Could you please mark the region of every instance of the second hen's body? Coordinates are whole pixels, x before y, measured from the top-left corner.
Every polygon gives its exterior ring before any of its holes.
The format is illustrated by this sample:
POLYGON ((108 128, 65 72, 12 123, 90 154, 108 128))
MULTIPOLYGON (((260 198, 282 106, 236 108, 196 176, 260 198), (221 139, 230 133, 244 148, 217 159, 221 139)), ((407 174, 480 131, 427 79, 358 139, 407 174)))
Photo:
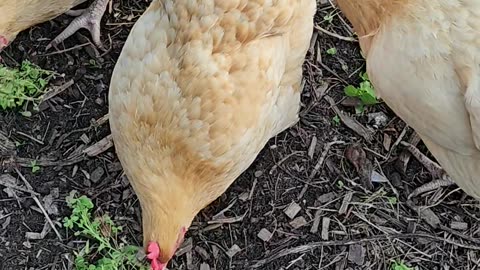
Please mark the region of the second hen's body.
POLYGON ((159 243, 161 264, 170 259, 183 236, 183 230, 189 227, 194 216, 203 208, 222 194, 241 173, 247 169, 270 138, 297 122, 300 103, 302 66, 313 30, 314 0, 204 0, 200 1, 178 0, 155 0, 135 25, 125 45, 114 71, 109 95, 111 127, 117 153, 125 170, 141 202, 145 245, 150 242, 159 243))
POLYGON ((476 198, 480 198, 480 109, 480 27, 480 2, 475 0, 366 0, 362 2, 351 0, 338 0, 339 5, 359 33, 362 49, 366 55, 368 73, 379 95, 408 125, 412 126, 444 169, 463 190, 476 198))

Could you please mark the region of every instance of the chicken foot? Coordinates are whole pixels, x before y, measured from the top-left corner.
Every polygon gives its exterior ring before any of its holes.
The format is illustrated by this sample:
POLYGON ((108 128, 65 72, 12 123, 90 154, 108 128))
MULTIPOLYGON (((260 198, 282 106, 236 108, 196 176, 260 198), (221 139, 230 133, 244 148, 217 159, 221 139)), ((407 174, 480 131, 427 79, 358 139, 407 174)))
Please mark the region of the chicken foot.
POLYGON ((409 152, 427 169, 435 180, 427 183, 415 189, 407 198, 410 199, 423 193, 437 189, 441 187, 450 186, 455 184, 442 168, 442 167, 422 153, 413 145, 405 142, 401 142, 402 145, 406 147, 409 152))
POLYGON ((100 38, 100 26, 101 20, 108 4, 110 0, 95 0, 88 8, 84 9, 67 11, 65 14, 76 17, 62 33, 61 33, 47 45, 46 50, 50 49, 53 46, 55 46, 62 42, 76 32, 81 28, 87 29, 91 33, 94 44, 98 47, 102 49, 104 48, 100 38))

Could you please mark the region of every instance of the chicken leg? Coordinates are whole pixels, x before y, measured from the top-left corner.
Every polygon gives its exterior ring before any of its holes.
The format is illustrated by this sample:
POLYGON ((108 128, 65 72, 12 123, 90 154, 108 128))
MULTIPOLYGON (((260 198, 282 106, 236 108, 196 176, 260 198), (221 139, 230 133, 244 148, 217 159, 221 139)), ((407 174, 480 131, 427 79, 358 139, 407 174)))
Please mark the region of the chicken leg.
POLYGON ((110 0, 95 0, 87 9, 79 10, 71 10, 65 13, 65 14, 76 17, 65 30, 61 33, 47 45, 46 50, 50 49, 53 46, 55 46, 62 42, 73 34, 81 28, 84 28, 90 31, 94 44, 98 47, 102 49, 104 48, 102 43, 100 39, 100 23, 107 6, 110 0))
POLYGON ((423 185, 415 189, 407 198, 410 199, 414 197, 423 193, 437 189, 441 187, 448 186, 455 184, 451 179, 446 173, 440 165, 430 159, 425 155, 419 151, 416 147, 411 144, 405 142, 401 142, 411 153, 431 174, 434 178, 436 179, 423 185))

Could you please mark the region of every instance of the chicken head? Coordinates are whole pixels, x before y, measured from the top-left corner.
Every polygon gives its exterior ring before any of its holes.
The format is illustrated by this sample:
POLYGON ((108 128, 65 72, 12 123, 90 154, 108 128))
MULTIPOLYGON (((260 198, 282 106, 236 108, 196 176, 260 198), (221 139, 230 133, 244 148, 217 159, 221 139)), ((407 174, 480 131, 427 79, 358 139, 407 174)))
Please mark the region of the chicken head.
MULTIPOLYGON (((147 258, 152 261, 151 262, 151 266, 152 270, 163 270, 167 266, 168 262, 172 256, 172 254, 168 253, 164 253, 160 248, 159 244, 156 242, 149 242, 148 246, 147 247, 147 253, 148 251, 147 258)), ((175 250, 180 246, 184 239, 185 234, 186 232, 186 228, 182 227, 179 233, 176 243, 175 250)))

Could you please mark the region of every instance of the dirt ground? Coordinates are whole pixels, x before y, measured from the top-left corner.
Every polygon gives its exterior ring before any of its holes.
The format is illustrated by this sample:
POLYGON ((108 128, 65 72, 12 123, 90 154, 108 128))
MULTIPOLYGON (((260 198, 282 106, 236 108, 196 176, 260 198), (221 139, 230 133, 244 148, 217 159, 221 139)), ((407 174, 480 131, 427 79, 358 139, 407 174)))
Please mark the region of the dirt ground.
MULTIPOLYGON (((357 85, 365 64, 348 25, 329 3, 319 6, 314 37, 304 68, 306 81, 302 101, 301 121, 294 127, 271 140, 251 167, 229 189, 224 195, 199 214, 187 236, 184 244, 170 265, 169 269, 200 269, 200 263, 208 264, 209 269, 391 269, 391 260, 398 260, 418 269, 477 269, 480 261, 480 229, 478 204, 454 186, 427 193, 407 202, 407 197, 414 188, 433 178, 413 157, 406 166, 407 151, 398 142, 414 139, 414 133, 382 103, 368 108, 361 114, 355 114, 351 99, 345 98, 343 88, 348 84, 357 85), (348 160, 346 148, 366 154, 367 159, 359 164, 360 174, 348 160), (373 184, 373 189, 369 190, 370 179, 362 174, 369 163, 386 181, 373 184), (257 237, 262 228, 273 234, 270 239, 257 237), (297 207, 299 211, 289 216, 285 213, 297 207), (325 53, 331 48, 336 48, 336 54, 325 53), (235 244, 240 250, 232 255, 235 244)), ((0 112, 0 130, 12 142, 18 142, 15 150, 1 157, 1 174, 15 177, 21 187, 28 188, 14 169, 18 167, 32 187, 29 192, 8 193, 0 186, 0 269, 69 269, 73 251, 84 243, 60 227, 61 219, 70 213, 64 199, 73 189, 92 198, 98 213, 109 213, 115 221, 125 227, 123 237, 131 244, 140 245, 142 241, 139 204, 122 171, 113 149, 91 156, 82 155, 82 150, 97 143, 109 135, 108 122, 102 121, 108 110, 107 97, 109 80, 117 58, 131 27, 148 5, 144 0, 114 1, 113 9, 104 16, 102 39, 109 48, 107 52, 98 51, 89 43, 90 35, 83 29, 57 49, 45 52, 45 46, 72 20, 66 15, 23 32, 2 56, 7 66, 15 66, 26 58, 43 68, 62 74, 63 78, 56 78, 51 87, 74 83, 41 106, 41 111, 30 117, 21 116, 18 112, 0 112), (40 240, 29 239, 27 232, 41 232, 47 221, 33 199, 32 189, 43 203, 49 200, 49 215, 62 235, 61 242, 52 230, 40 240), (34 159, 41 170, 34 174, 29 166, 34 159)), ((420 142, 419 149, 425 153, 425 148, 420 142)))

